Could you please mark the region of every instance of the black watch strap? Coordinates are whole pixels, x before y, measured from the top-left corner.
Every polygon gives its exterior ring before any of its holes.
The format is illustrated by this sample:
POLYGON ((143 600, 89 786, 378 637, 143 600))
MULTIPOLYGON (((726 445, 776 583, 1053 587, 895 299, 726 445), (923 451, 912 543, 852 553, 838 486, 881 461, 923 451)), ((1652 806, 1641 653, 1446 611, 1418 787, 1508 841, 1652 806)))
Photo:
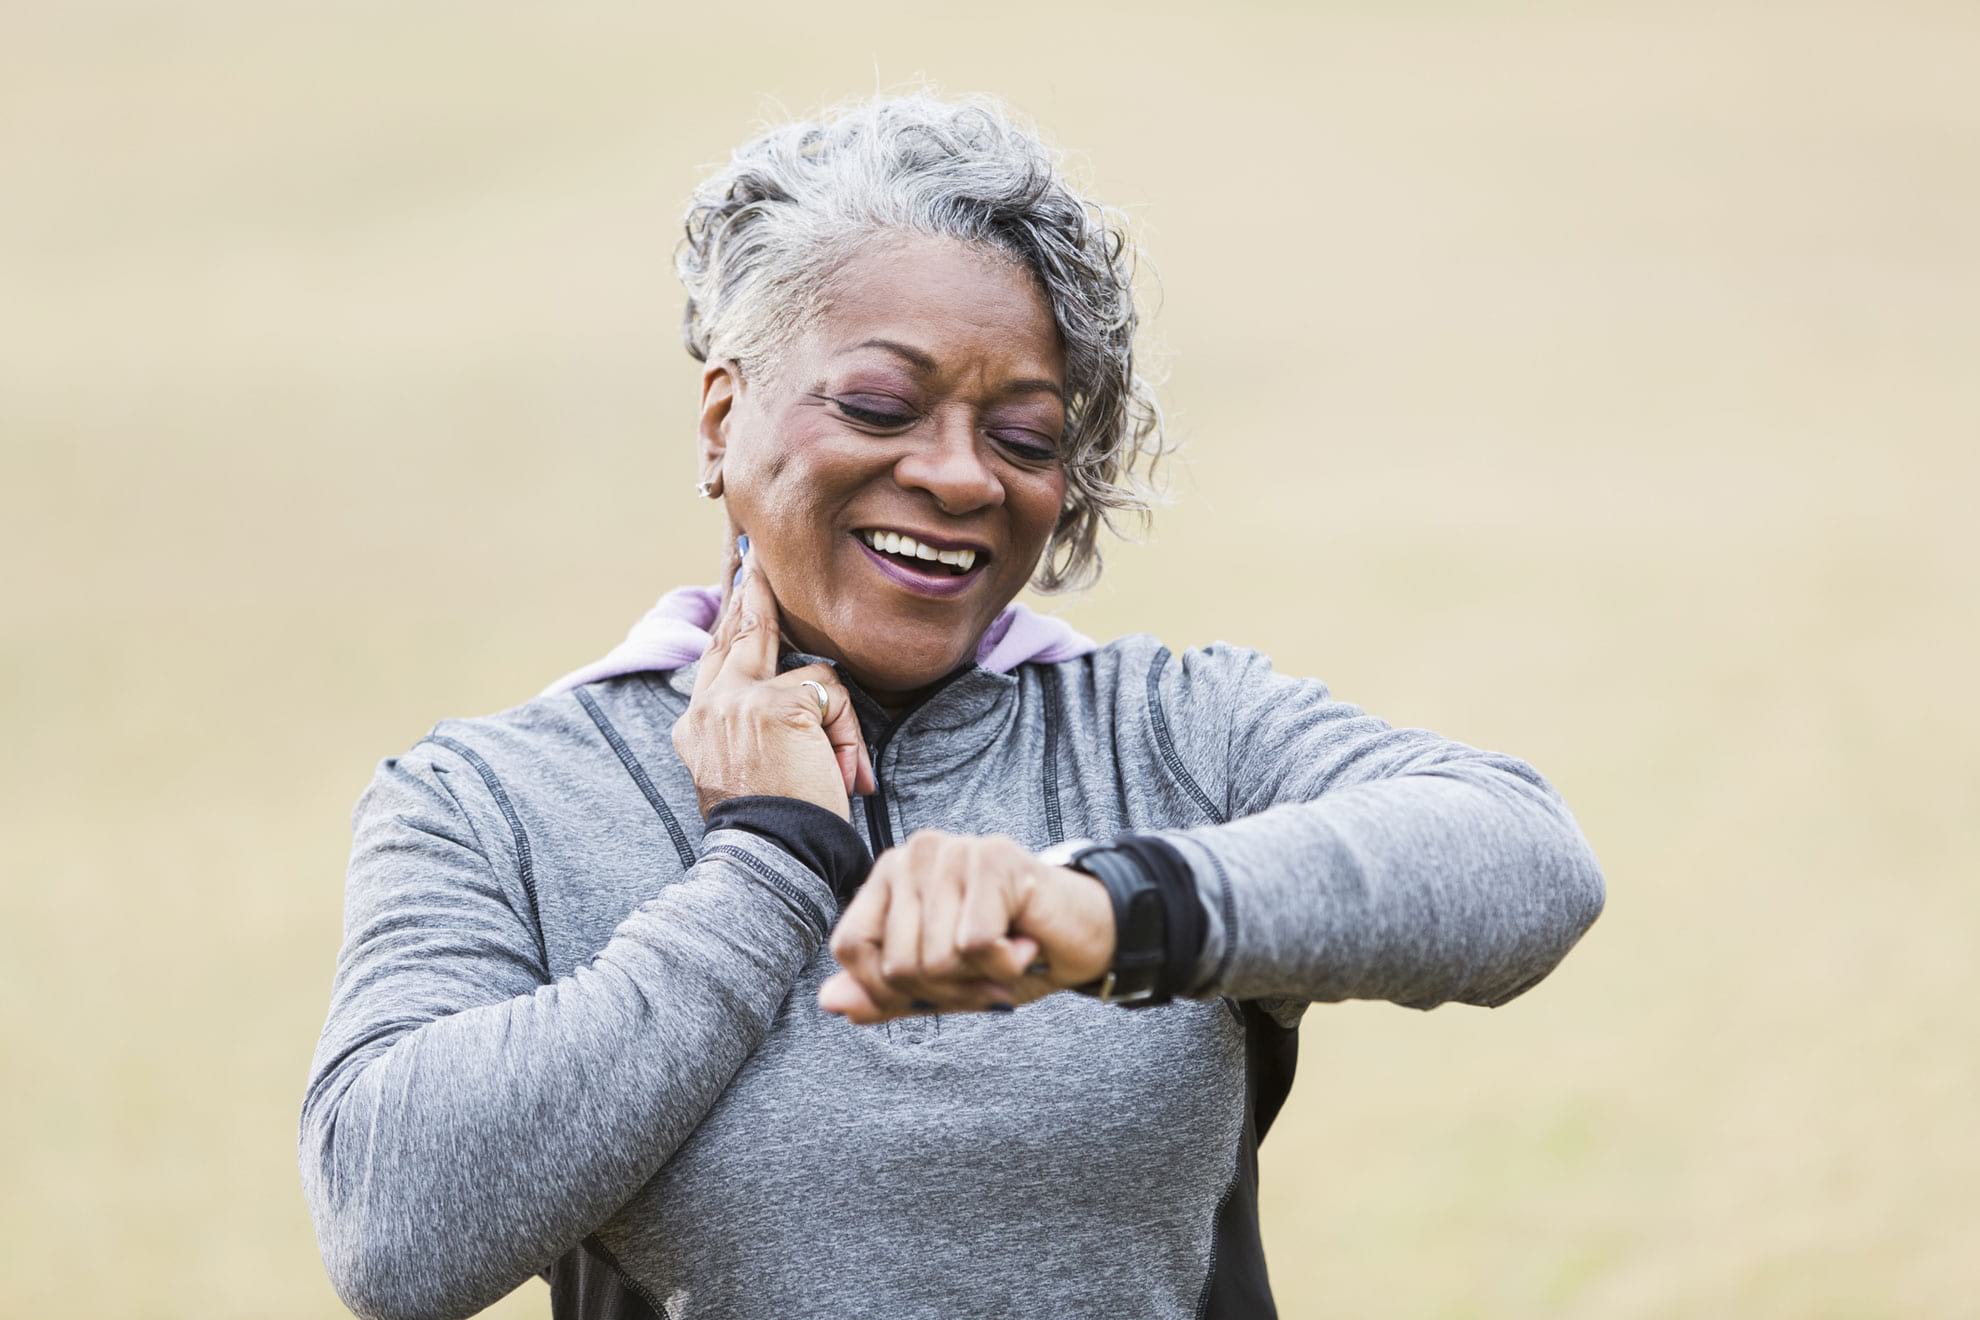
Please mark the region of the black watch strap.
POLYGON ((1107 1002, 1127 1006, 1148 1006, 1167 1001, 1162 975, 1168 959, 1168 915, 1164 892, 1131 855, 1117 847, 1097 846, 1079 851, 1069 863, 1070 867, 1094 876, 1106 888, 1113 906, 1115 921, 1115 956, 1109 969, 1100 979, 1074 988, 1107 1002))
POLYGON ((1194 992, 1197 966, 1208 931, 1202 899, 1188 861, 1173 842, 1155 834, 1130 833, 1117 838, 1112 846, 1134 859, 1162 893, 1165 913, 1166 952, 1159 1002, 1194 992))

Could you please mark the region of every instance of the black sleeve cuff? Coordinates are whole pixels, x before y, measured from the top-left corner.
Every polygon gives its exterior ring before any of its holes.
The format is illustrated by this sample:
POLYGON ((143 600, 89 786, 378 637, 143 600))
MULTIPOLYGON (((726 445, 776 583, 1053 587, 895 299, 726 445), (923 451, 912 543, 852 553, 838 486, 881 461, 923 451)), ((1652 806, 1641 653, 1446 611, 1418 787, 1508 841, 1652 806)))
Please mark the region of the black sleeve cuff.
POLYGON ((1165 955, 1158 985, 1157 1003, 1187 993, 1195 977, 1195 970, 1207 933, 1203 909, 1193 874, 1185 857, 1173 844, 1157 836, 1129 834, 1116 839, 1110 847, 1130 858, 1162 894, 1165 919, 1165 955))
POLYGON ((706 813, 706 830, 737 829, 754 834, 776 844, 826 881, 844 906, 862 884, 873 863, 865 842, 848 822, 830 810, 810 802, 784 796, 754 795, 724 799, 706 813))

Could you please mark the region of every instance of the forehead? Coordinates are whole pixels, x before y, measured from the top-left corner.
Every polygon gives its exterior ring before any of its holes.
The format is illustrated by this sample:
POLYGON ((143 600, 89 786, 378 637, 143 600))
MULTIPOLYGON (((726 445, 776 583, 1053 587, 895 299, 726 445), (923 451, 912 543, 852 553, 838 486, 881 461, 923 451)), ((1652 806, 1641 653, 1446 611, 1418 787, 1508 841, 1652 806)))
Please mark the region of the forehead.
POLYGON ((811 349, 823 357, 846 355, 874 339, 910 345, 933 360, 935 372, 982 371, 1063 381, 1063 351, 1050 306, 1033 273, 1013 259, 947 239, 911 236, 864 247, 838 268, 826 289, 822 308, 807 337, 811 349))

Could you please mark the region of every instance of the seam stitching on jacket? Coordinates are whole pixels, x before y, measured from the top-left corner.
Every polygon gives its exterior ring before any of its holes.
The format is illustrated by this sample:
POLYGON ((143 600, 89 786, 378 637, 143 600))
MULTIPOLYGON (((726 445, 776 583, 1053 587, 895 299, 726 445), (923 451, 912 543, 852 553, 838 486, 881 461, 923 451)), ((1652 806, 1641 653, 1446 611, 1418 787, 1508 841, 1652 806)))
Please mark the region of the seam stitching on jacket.
POLYGON ((525 828, 505 788, 489 763, 470 747, 448 736, 430 732, 421 742, 433 742, 459 755, 471 765, 480 776, 510 828, 517 851, 519 875, 530 909, 529 915, 542 970, 549 975, 549 961, 543 931, 533 867, 533 857, 525 828))
POLYGON ((735 860, 769 884, 785 901, 796 909, 801 917, 810 917, 809 922, 821 936, 829 931, 830 925, 822 908, 796 886, 778 874, 764 862, 742 849, 729 844, 719 844, 705 850, 703 859, 719 856, 735 860))
POLYGON ((1246 1130, 1251 1126, 1249 1117, 1252 1103, 1249 1068, 1246 1067, 1242 1101, 1243 1107, 1232 1174, 1219 1198, 1211 1217, 1211 1233, 1208 1265, 1194 1313, 1196 1320, 1205 1320, 1218 1265, 1218 1247, 1222 1218, 1242 1179, 1245 1161, 1246 1130))
POLYGON ((450 772, 436 761, 432 767, 437 775, 441 787, 448 795, 467 824, 485 863, 489 863, 492 874, 492 865, 489 861, 487 843, 482 838, 478 829, 460 796, 453 788, 449 780, 450 772))
POLYGON ((1147 677, 1147 699, 1156 742, 1166 766, 1193 801, 1217 824, 1225 823, 1227 819, 1189 772, 1175 748, 1160 696, 1160 680, 1162 671, 1172 654, 1165 646, 1157 650, 1151 662, 1147 677))
POLYGON ((605 1261, 619 1277, 621 1282, 637 1297, 656 1313, 657 1320, 670 1320, 670 1314, 663 1302, 653 1296, 643 1284, 631 1275, 611 1251, 606 1247, 594 1232, 581 1241, 580 1245, 593 1251, 605 1261))
POLYGON ((1059 795, 1057 753, 1059 727, 1059 686, 1056 671, 1048 666, 1041 666, 1041 675, 1045 689, 1044 750, 1044 803, 1049 844, 1055 845, 1064 842, 1063 820, 1059 795))
POLYGON ((696 862, 694 852, 676 818, 656 789, 641 762, 592 697, 580 688, 573 691, 574 696, 596 725, 666 829, 684 869, 691 869, 696 862))
POLYGON ((1220 906, 1224 920, 1225 930, 1224 946, 1211 980, 1212 986, 1223 986, 1233 961, 1238 941, 1237 912, 1229 875, 1221 860, 1212 849, 1206 846, 1202 850, 1209 859, 1220 880, 1220 906))

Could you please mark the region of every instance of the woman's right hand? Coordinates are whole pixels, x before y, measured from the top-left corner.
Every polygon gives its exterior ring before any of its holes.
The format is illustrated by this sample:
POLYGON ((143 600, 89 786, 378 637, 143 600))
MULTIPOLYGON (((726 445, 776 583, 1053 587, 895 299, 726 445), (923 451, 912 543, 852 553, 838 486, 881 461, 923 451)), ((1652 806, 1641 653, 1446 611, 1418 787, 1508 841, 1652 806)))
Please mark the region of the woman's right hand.
POLYGON ((672 730, 673 744, 692 775, 703 816, 719 801, 747 795, 782 796, 812 802, 849 819, 850 795, 875 791, 873 771, 848 691, 831 666, 816 664, 777 673, 780 639, 777 603, 753 556, 742 556, 740 582, 730 591, 710 644, 700 662, 689 706, 672 730), (821 715, 817 690, 804 685, 807 679, 825 689, 827 710, 821 715))

